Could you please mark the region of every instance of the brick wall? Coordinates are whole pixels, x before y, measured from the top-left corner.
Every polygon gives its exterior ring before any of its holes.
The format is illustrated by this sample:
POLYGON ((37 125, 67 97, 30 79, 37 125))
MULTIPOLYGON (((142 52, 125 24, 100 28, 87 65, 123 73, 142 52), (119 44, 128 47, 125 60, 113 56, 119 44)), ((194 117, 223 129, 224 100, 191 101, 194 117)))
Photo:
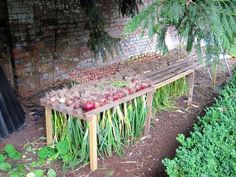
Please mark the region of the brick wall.
MULTIPOLYGON (((151 40, 146 36, 142 37, 137 33, 129 37, 122 46, 123 50, 119 55, 115 56, 108 61, 104 63, 101 62, 101 58, 97 61, 94 59, 93 54, 88 50, 87 43, 89 31, 84 30, 86 20, 86 16, 80 9, 76 12, 71 11, 60 4, 54 5, 49 3, 46 7, 43 8, 36 4, 34 0, 6 0, 8 5, 7 9, 9 14, 10 29, 12 38, 13 49, 13 53, 16 66, 17 82, 19 90, 21 96, 28 96, 36 93, 55 84, 65 81, 67 78, 67 73, 78 67, 81 68, 107 64, 127 59, 131 56, 155 50, 155 40, 151 40)), ((99 4, 99 7, 101 7, 107 22, 106 30, 113 36, 117 36, 121 34, 124 25, 128 19, 120 16, 118 13, 117 7, 109 0, 98 0, 99 4)), ((147 0, 145 2, 150 4, 151 0, 147 0)))

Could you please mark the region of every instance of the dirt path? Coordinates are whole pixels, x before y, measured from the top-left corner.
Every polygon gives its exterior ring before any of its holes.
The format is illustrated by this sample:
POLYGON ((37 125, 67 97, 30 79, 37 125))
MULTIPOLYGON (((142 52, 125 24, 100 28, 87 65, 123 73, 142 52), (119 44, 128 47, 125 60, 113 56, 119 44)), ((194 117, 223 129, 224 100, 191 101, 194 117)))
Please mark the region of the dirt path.
MULTIPOLYGON (((151 133, 149 137, 141 138, 139 142, 130 147, 127 148, 124 157, 119 157, 115 155, 99 160, 99 169, 91 173, 89 171, 89 165, 79 168, 66 174, 66 176, 72 177, 75 176, 107 177, 116 176, 129 177, 140 176, 151 177, 166 176, 163 166, 161 162, 166 157, 171 158, 175 155, 175 151, 179 144, 176 140, 176 136, 180 133, 188 135, 194 124, 197 120, 197 116, 203 113, 203 109, 213 103, 214 98, 217 94, 213 89, 207 71, 204 69, 196 72, 196 77, 193 102, 193 107, 187 108, 186 104, 187 98, 182 97, 177 100, 177 107, 171 111, 160 111, 156 116, 152 124, 151 133)), ((14 134, 0 142, 0 147, 8 143, 14 144, 20 151, 24 151, 23 148, 27 142, 36 142, 40 137, 45 136, 44 121, 43 111, 41 107, 37 106, 38 98, 35 98, 24 102, 24 105, 27 106, 27 126, 22 130, 14 134)), ((227 78, 226 73, 221 71, 218 75, 217 85, 220 86, 227 78)), ((61 168, 57 164, 56 168, 59 172, 61 168)), ((39 146, 43 146, 42 142, 39 146)))

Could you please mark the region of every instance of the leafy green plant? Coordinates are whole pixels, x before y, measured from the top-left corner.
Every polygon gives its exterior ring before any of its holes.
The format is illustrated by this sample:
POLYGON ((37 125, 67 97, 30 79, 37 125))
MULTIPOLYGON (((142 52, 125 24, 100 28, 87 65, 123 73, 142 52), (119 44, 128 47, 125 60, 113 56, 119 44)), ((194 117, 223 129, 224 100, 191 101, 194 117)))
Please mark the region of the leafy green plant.
POLYGON ((172 177, 197 176, 227 176, 231 177, 236 176, 236 153, 235 149, 236 145, 236 128, 235 130, 236 124, 236 68, 234 74, 232 78, 225 87, 221 90, 220 95, 216 102, 212 107, 208 108, 206 113, 204 117, 199 118, 199 122, 194 125, 194 130, 190 133, 190 137, 185 137, 184 135, 180 134, 177 138, 181 145, 176 152, 176 156, 172 160, 168 159, 164 159, 163 162, 166 168, 167 174, 172 177))
MULTIPOLYGON (((22 162, 21 159, 22 154, 16 150, 16 149, 13 144, 8 144, 4 146, 4 151, 0 150, 4 154, 0 154, 0 170, 1 174, 7 175, 7 173, 9 177, 20 177, 24 176, 33 177, 46 177, 46 170, 38 169, 35 168, 45 168, 45 163, 52 158, 55 157, 56 153, 53 147, 43 147, 39 149, 38 154, 39 159, 36 161, 22 162)), ((34 152, 33 148, 28 144, 26 144, 25 147, 26 152, 24 154, 24 158, 26 158, 29 152, 33 154, 34 154, 34 152), (30 149, 27 148, 31 147, 30 149)), ((47 173, 47 177, 54 177, 56 173, 54 169, 49 169, 47 173)))
POLYGON ((59 154, 61 155, 65 155, 67 152, 69 148, 69 144, 68 141, 64 140, 62 141, 61 141, 58 143, 57 143, 56 147, 58 151, 59 154))
POLYGON ((6 172, 11 170, 12 168, 11 164, 7 162, 1 162, 0 165, 0 170, 1 170, 6 172))
POLYGON ((7 154, 9 158, 11 158, 15 160, 19 160, 21 157, 21 153, 17 151, 13 145, 11 144, 7 144, 4 149, 7 154))
POLYGON ((0 163, 4 162, 6 158, 3 154, 0 154, 0 163))
POLYGON ((44 175, 44 170, 38 169, 39 170, 35 170, 27 174, 26 177, 43 177, 44 175))
POLYGON ((49 169, 47 173, 47 177, 56 177, 57 175, 55 170, 53 169, 49 169))
POLYGON ((11 169, 10 173, 9 171, 9 176, 12 177, 20 177, 25 176, 25 173, 26 169, 25 164, 17 164, 15 168, 11 169))
POLYGON ((48 147, 46 146, 44 147, 43 147, 39 149, 37 154, 40 159, 45 159, 53 157, 56 153, 56 152, 52 147, 48 147))

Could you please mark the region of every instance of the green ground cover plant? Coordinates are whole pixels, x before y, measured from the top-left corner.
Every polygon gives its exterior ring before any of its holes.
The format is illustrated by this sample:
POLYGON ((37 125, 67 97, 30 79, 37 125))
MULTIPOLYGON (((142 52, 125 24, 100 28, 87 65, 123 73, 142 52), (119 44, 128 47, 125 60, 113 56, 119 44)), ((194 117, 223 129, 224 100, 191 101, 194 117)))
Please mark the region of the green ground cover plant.
POLYGON ((180 145, 176 152, 176 156, 172 160, 168 159, 164 159, 163 162, 166 168, 167 174, 172 177, 198 177, 202 176, 207 177, 236 177, 236 68, 234 74, 232 78, 227 84, 220 92, 220 95, 213 106, 207 108, 205 116, 199 118, 199 122, 194 125, 194 130, 191 132, 189 137, 185 137, 182 133, 176 138, 180 143, 180 145))
MULTIPOLYGON (((7 145, 0 149, 0 176, 5 175, 3 176, 16 177, 56 177, 57 175, 55 170, 51 168, 47 170, 42 167, 46 162, 45 160, 42 160, 41 156, 43 153, 38 152, 39 157, 38 161, 31 161, 30 158, 27 153, 29 149, 24 153, 22 153, 16 150, 15 146, 11 144, 7 144, 7 145), (29 162, 23 162, 23 157, 29 160, 29 162)), ((36 153, 35 151, 31 149, 29 153, 36 153)))

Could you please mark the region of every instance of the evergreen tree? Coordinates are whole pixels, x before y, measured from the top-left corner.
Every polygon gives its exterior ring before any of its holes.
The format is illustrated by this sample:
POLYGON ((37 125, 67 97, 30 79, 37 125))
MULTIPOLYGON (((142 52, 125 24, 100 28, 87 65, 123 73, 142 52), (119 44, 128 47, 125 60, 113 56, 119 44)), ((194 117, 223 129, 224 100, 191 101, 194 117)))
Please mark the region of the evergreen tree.
POLYGON ((201 42, 203 42, 204 40, 207 59, 216 59, 222 51, 230 49, 232 46, 236 31, 236 0, 163 0, 155 0, 152 4, 147 6, 147 7, 127 23, 124 31, 125 35, 132 33, 139 27, 144 30, 148 29, 150 36, 157 35, 157 47, 164 53, 168 51, 165 40, 167 30, 169 26, 175 27, 180 38, 186 40, 186 49, 189 53, 194 47, 201 58, 201 42))

